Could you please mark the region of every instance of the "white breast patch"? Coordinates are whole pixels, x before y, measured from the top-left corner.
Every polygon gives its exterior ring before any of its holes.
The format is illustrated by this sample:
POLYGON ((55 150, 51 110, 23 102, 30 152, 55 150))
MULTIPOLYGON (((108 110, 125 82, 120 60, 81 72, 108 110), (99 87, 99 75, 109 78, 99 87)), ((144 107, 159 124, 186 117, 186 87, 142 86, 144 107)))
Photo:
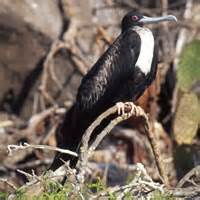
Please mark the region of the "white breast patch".
POLYGON ((137 26, 132 29, 136 32, 137 32, 140 37, 141 41, 141 46, 140 53, 138 59, 136 63, 136 66, 139 67, 142 72, 146 75, 150 72, 151 68, 152 61, 153 57, 154 49, 154 38, 152 33, 149 29, 142 27, 137 26))

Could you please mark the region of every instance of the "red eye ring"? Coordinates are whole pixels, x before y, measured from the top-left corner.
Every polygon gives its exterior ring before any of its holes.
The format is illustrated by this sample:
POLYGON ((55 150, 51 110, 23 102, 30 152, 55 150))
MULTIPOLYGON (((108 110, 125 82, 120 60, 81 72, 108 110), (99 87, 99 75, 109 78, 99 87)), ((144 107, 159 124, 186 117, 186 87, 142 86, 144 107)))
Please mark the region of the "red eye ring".
POLYGON ((134 15, 136 16, 132 16, 132 20, 134 20, 135 21, 139 19, 138 16, 134 15))

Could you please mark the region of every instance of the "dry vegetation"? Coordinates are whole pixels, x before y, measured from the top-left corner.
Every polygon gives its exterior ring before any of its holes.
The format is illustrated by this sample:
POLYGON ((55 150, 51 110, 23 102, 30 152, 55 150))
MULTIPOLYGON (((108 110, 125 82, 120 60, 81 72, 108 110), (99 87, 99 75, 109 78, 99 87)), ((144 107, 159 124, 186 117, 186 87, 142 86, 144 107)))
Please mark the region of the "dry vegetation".
MULTIPOLYGON (((61 0, 56 2, 62 23, 62 28, 57 36, 46 35, 29 24, 27 30, 31 32, 31 37, 38 41, 41 46, 33 45, 31 49, 37 48, 37 53, 33 54, 37 61, 28 61, 36 64, 27 72, 22 70, 18 72, 23 81, 17 86, 13 77, 4 81, 0 102, 0 157, 1 161, 0 170, 0 199, 111 199, 170 199, 183 198, 194 199, 200 197, 199 136, 200 108, 199 104, 200 90, 200 62, 199 58, 200 50, 200 28, 199 24, 200 14, 200 2, 190 0, 132 1, 104 0, 87 4, 77 0, 61 0), (97 118, 86 131, 82 140, 82 145, 77 168, 71 170, 68 163, 63 162, 63 166, 54 172, 47 170, 52 161, 55 151, 72 154, 74 156, 79 156, 74 152, 56 148, 55 133, 63 119, 64 115, 75 99, 76 91, 82 77, 113 40, 119 32, 120 19, 129 9, 135 9, 147 15, 157 15, 174 14, 179 20, 177 24, 165 24, 149 27, 154 31, 156 40, 160 48, 159 53, 160 60, 157 77, 153 84, 135 104, 133 113, 130 112, 129 104, 125 104, 126 112, 121 114, 108 125, 92 143, 88 142, 94 128, 105 118, 118 111, 116 106, 109 109, 97 118), (121 122, 126 120, 126 124, 121 122)), ((11 45, 10 41, 0 35, 0 39, 6 44, 11 45)), ((14 30, 4 28, 0 20, 0 26, 8 34, 14 30)), ((4 59, 0 55, 1 70, 4 70, 4 59)), ((40 1, 33 0, 31 5, 36 5, 40 1)), ((12 64, 16 69, 18 61, 14 59, 16 63, 12 64)), ((0 47, 10 52, 9 47, 0 47)), ((18 38, 16 45, 22 44, 18 38)), ((24 45, 27 52, 31 48, 24 45)))

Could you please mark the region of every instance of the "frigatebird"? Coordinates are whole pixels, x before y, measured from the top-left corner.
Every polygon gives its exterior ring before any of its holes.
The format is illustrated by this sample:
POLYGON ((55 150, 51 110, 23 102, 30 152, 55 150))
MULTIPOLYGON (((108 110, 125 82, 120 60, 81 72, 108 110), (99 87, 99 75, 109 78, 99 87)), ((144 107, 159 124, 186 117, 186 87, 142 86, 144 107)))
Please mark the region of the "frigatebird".
MULTIPOLYGON (((94 120, 103 112, 118 102, 136 101, 143 93, 145 89, 149 86, 156 77, 157 65, 157 48, 151 30, 143 26, 146 24, 158 23, 164 21, 177 21, 176 17, 172 15, 157 17, 150 17, 144 16, 135 12, 131 11, 124 16, 121 23, 121 33, 113 43, 98 60, 87 74, 83 78, 78 91, 74 105, 69 110, 66 114, 63 123, 57 131, 57 141, 58 147, 68 149, 75 152, 79 151, 80 142, 85 131, 94 120)), ((62 159, 66 161, 70 160, 70 166, 75 167, 78 159, 69 155, 58 153, 55 158, 51 167, 53 171, 63 164, 62 159)), ((104 123, 95 130, 94 136, 98 134, 106 124, 104 123)))

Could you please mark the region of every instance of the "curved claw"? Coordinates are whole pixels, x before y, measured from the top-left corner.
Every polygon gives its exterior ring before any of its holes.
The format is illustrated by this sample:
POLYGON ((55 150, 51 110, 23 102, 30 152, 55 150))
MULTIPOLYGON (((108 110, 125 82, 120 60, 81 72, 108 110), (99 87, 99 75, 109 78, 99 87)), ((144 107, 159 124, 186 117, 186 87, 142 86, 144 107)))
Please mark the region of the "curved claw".
POLYGON ((117 103, 116 103, 118 115, 122 115, 120 114, 124 115, 125 111, 125 104, 123 102, 119 102, 117 103))

